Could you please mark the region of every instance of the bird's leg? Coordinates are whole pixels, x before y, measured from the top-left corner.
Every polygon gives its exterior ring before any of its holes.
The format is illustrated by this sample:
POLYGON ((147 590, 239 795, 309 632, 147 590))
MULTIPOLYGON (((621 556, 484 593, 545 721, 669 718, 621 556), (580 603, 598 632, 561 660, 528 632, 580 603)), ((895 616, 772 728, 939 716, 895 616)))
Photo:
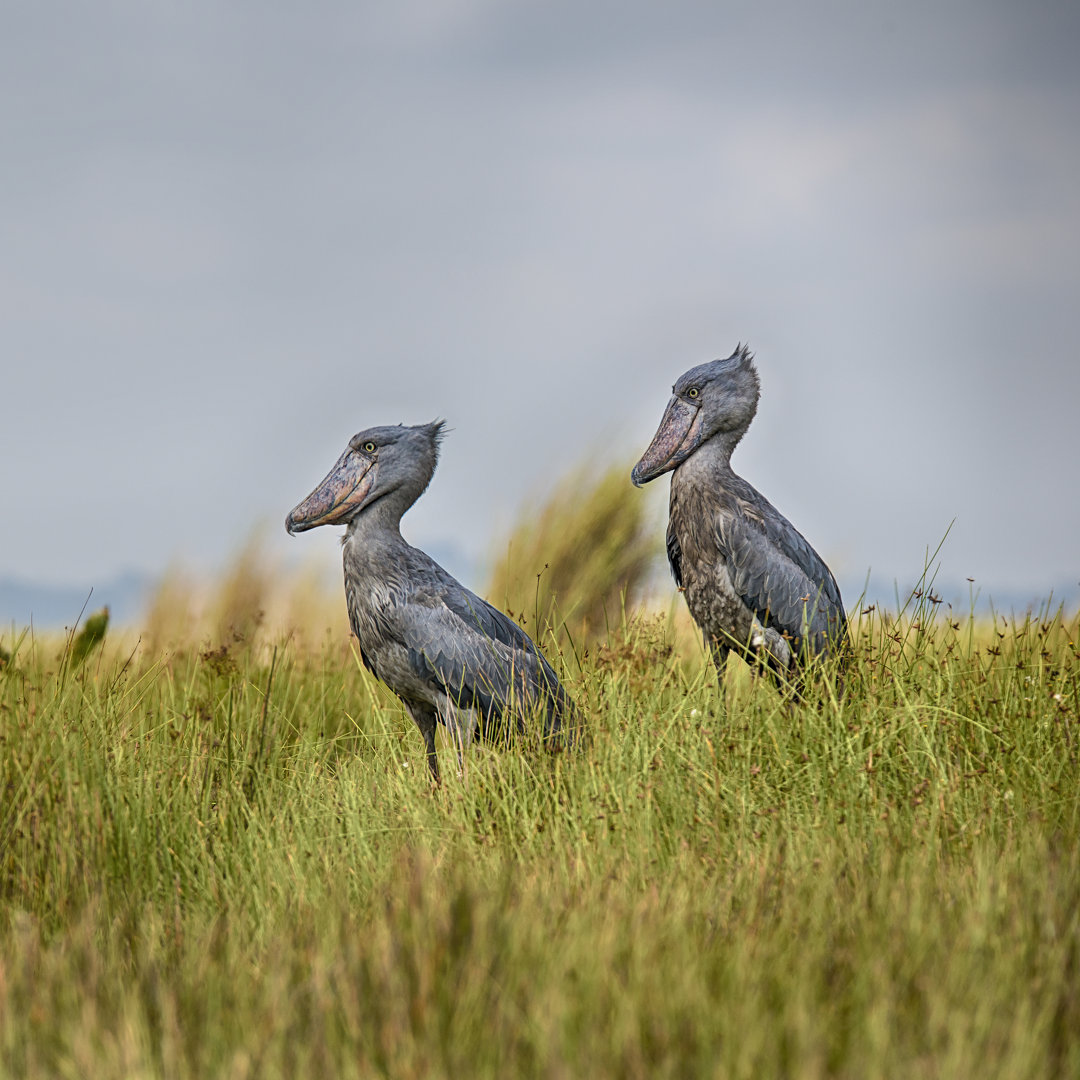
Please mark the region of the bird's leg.
POLYGON ((709 644, 710 649, 717 676, 719 692, 719 702, 718 709, 722 717, 726 712, 724 676, 726 663, 730 649, 729 645, 718 640, 714 639, 709 644))
POLYGON ((752 615, 750 634, 744 647, 743 656, 750 668, 752 682, 756 685, 757 681, 768 667, 771 671, 772 657, 769 650, 766 630, 756 615, 752 615))
POLYGON ((803 674, 795 663, 791 663, 790 665, 779 670, 777 676, 778 682, 789 692, 791 705, 802 703, 804 699, 803 694, 803 674))
POLYGON ((795 663, 785 664, 769 653, 767 659, 767 668, 781 696, 784 712, 789 717, 794 716, 795 706, 802 702, 801 687, 801 676, 795 663))
POLYGON ((729 652, 729 647, 718 642, 713 642, 711 646, 711 651, 713 662, 716 670, 719 686, 723 689, 723 678, 727 659, 729 652))
POLYGON ((465 753, 471 743, 476 722, 472 710, 458 707, 448 698, 444 715, 444 721, 457 749, 459 764, 459 775, 465 777, 465 753))
POLYGON ((795 705, 803 701, 801 692, 802 676, 795 654, 786 638, 774 636, 759 653, 759 670, 769 674, 781 697, 784 711, 789 717, 793 715, 795 705))
POLYGON ((750 649, 756 660, 753 666, 753 678, 767 672, 786 701, 789 709, 792 700, 800 700, 797 666, 790 642, 786 635, 780 635, 772 630, 766 630, 755 615, 752 622, 750 649))
POLYGON ((435 735, 437 724, 437 719, 435 711, 429 707, 410 707, 409 710, 423 737, 426 749, 427 764, 434 784, 440 785, 440 777, 435 744, 435 735))
POLYGON ((765 629, 757 617, 753 614, 749 643, 750 651, 756 658, 756 662, 752 665, 755 677, 760 673, 762 669, 771 659, 767 646, 765 629))
POLYGON ((422 732, 425 741, 427 762, 433 783, 437 786, 441 785, 437 756, 435 745, 435 725, 434 723, 422 732))

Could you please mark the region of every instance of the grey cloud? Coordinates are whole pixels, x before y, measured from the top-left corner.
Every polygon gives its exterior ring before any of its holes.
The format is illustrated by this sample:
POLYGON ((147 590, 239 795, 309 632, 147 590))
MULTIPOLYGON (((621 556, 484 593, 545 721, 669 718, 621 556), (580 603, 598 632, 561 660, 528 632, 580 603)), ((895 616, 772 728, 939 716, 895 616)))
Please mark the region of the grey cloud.
POLYGON ((181 559, 220 563, 262 518, 274 521, 320 477, 351 433, 368 424, 447 417, 453 429, 433 488, 405 522, 416 542, 456 544, 474 559, 490 551, 499 524, 585 454, 627 458, 648 439, 675 375, 747 338, 758 352, 766 396, 736 464, 851 578, 906 575, 956 516, 946 567, 1009 587, 1046 589, 1076 564, 1068 538, 1080 525, 1071 470, 1080 238, 1075 15, 1069 6, 915 6, 900 16, 859 6, 513 5, 478 2, 453 5, 109 5, 74 9, 62 25, 27 5, 0 47, 0 132, 15 151, 0 183, 0 343, 7 359, 0 410, 0 494, 20 511, 0 518, 0 572, 72 582, 181 559))

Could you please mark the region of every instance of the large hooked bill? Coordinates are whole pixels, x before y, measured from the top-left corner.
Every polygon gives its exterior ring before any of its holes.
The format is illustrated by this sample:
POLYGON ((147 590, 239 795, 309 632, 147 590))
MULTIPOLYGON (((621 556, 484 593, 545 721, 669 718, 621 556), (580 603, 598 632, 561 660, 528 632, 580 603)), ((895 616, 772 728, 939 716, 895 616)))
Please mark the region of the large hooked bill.
POLYGON ((701 438, 702 409, 688 403, 678 396, 673 396, 669 402, 653 440, 631 473, 632 482, 639 487, 681 464, 699 445, 701 438))
POLYGON ((363 505, 373 486, 376 472, 375 462, 349 447, 342 455, 323 481, 287 515, 285 525, 288 532, 294 534, 319 526, 340 523, 363 505))

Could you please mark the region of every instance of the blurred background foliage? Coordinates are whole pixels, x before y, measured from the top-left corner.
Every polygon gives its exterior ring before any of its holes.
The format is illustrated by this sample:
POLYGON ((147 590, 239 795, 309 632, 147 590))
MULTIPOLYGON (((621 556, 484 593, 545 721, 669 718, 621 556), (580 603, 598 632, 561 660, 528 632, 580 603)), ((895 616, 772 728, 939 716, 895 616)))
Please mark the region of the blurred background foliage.
MULTIPOLYGON (((668 601, 660 501, 631 487, 627 463, 598 474, 581 468, 564 477, 544 499, 528 504, 495 547, 485 578, 463 582, 517 620, 545 647, 585 649, 607 639, 608 632, 649 600, 668 601)), ((259 649, 287 638, 306 650, 318 646, 328 638, 345 641, 349 631, 339 570, 313 561, 291 569, 274 564, 256 532, 218 579, 199 582, 181 570, 173 570, 160 582, 139 625, 144 646, 152 653, 193 641, 212 649, 259 649)))
POLYGON ((552 633, 568 633, 574 642, 605 638, 607 629, 621 624, 624 614, 646 599, 650 585, 655 582, 663 551, 663 528, 650 498, 629 484, 630 464, 620 464, 597 476, 581 469, 564 478, 542 504, 520 515, 495 560, 484 591, 485 597, 544 639, 552 633))

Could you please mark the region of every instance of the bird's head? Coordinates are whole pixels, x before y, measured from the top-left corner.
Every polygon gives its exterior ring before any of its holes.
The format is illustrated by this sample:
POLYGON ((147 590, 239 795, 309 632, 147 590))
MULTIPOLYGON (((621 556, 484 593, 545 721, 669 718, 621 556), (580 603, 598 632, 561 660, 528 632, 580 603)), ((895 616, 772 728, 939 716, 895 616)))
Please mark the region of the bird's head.
POLYGON ((443 428, 443 420, 424 425, 372 427, 356 434, 330 472, 311 494, 288 514, 285 524, 288 532, 294 534, 322 525, 348 524, 366 508, 382 498, 396 492, 402 513, 425 491, 435 470, 443 428))
POLYGON ((739 345, 730 357, 697 366, 680 376, 673 387, 673 393, 652 442, 631 473, 634 486, 640 486, 681 464, 705 442, 719 433, 729 433, 731 448, 738 441, 755 415, 760 391, 758 376, 748 346, 739 345))

